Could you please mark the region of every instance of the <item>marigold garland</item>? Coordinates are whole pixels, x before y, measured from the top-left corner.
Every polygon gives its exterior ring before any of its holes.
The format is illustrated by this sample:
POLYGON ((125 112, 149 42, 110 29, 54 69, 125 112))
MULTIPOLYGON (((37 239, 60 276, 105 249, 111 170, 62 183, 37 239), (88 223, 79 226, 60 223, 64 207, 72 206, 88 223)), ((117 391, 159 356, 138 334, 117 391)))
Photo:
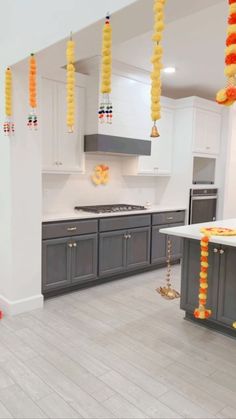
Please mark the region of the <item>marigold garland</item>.
POLYGON ((75 119, 75 64, 74 66, 75 58, 75 44, 71 37, 67 44, 66 54, 67 58, 67 123, 68 131, 69 133, 73 133, 74 129, 75 119))
POLYGON ((3 127, 4 129, 4 134, 8 136, 12 134, 14 134, 14 124, 12 121, 12 72, 10 68, 8 67, 5 72, 5 111, 6 119, 3 127))
POLYGON ((37 90, 36 81, 37 67, 36 62, 35 55, 32 53, 29 60, 29 98, 30 112, 28 118, 28 122, 27 124, 30 129, 34 128, 36 130, 38 126, 38 120, 36 112, 37 104, 37 90))
POLYGON ((227 86, 217 92, 216 99, 217 103, 223 105, 227 106, 231 106, 236 100, 236 0, 229 0, 229 10, 228 25, 226 42, 225 59, 225 74, 227 78, 227 86))
POLYGON ((151 117, 154 124, 152 128, 151 137, 159 137, 159 133, 156 126, 156 122, 161 118, 161 106, 160 102, 161 94, 161 75, 162 63, 163 49, 161 45, 162 35, 164 28, 164 12, 165 0, 154 0, 154 31, 152 39, 155 43, 151 60, 153 67, 151 75, 151 117))
MULTIPOLYGON (((199 296, 199 306, 195 309, 194 314, 195 318, 200 319, 206 319, 210 317, 212 313, 212 311, 206 308, 208 289, 208 275, 209 263, 208 259, 209 255, 209 243, 211 236, 236 236, 236 230, 232 229, 224 228, 213 227, 211 228, 203 228, 199 231, 204 235, 201 240, 200 244, 201 248, 201 265, 200 276, 199 283, 200 281, 199 296)), ((231 326, 236 328, 236 322, 231 326)))
POLYGON ((110 98, 111 88, 112 66, 112 28, 110 22, 110 17, 109 12, 106 16, 106 20, 103 28, 102 51, 102 58, 101 81, 101 88, 102 100, 100 104, 99 111, 98 110, 99 121, 102 123, 107 122, 105 123, 111 124, 113 115, 113 107, 110 98))

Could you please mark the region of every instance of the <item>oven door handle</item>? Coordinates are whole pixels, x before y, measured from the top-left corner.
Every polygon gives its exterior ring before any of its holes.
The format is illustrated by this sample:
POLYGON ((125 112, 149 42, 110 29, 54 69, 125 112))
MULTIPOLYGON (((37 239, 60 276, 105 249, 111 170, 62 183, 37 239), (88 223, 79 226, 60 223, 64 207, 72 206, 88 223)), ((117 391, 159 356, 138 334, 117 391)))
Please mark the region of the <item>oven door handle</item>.
POLYGON ((217 199, 217 196, 197 196, 199 197, 194 196, 196 197, 191 197, 191 201, 202 200, 217 199))

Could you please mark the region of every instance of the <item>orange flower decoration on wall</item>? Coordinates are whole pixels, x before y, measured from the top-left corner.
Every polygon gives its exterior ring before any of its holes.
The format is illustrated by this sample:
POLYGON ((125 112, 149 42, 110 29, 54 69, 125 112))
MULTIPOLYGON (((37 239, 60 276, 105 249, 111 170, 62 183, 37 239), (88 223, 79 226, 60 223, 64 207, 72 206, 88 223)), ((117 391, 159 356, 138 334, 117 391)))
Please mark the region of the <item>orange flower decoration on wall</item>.
POLYGON ((236 0, 229 0, 229 11, 228 24, 226 44, 225 57, 225 74, 227 78, 227 86, 217 92, 216 99, 217 103, 222 105, 229 106, 233 104, 236 100, 236 0))
POLYGON ((101 185, 106 185, 109 181, 109 166, 101 164, 95 167, 94 172, 92 176, 92 180, 93 182, 96 186, 101 185))

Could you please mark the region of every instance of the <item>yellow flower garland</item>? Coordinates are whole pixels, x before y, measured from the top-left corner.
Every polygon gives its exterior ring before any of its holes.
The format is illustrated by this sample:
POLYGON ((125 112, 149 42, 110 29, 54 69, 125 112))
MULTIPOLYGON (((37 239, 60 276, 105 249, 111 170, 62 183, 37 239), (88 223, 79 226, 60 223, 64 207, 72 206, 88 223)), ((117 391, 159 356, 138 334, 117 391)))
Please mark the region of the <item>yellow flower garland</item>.
POLYGON ((11 121, 12 113, 12 72, 10 68, 8 67, 5 72, 5 110, 6 120, 4 124, 4 131, 5 135, 9 135, 14 132, 14 125, 11 121))
POLYGON ((104 122, 111 123, 113 115, 113 109, 112 104, 110 100, 109 94, 111 93, 112 61, 112 28, 110 22, 110 16, 111 15, 107 14, 105 23, 103 27, 102 48, 102 56, 101 79, 101 87, 102 101, 100 105, 98 113, 100 122, 104 122))
POLYGON ((74 64, 75 60, 75 44, 74 42, 71 38, 67 43, 66 55, 67 57, 67 120, 68 132, 71 133, 74 131, 75 117, 75 68, 74 64))
POLYGON ((161 45, 162 35, 164 28, 164 12, 165 0, 154 0, 154 31, 152 39, 155 43, 151 60, 153 67, 151 75, 151 117, 154 124, 152 130, 151 137, 160 137, 156 126, 157 119, 158 121, 161 117, 161 106, 160 102, 161 94, 161 75, 162 63, 163 49, 161 45))
POLYGON ((37 106, 37 66, 36 59, 34 54, 33 52, 30 56, 29 61, 29 98, 30 112, 28 116, 28 122, 27 124, 30 129, 35 128, 33 129, 37 130, 38 124, 38 120, 36 112, 37 106))

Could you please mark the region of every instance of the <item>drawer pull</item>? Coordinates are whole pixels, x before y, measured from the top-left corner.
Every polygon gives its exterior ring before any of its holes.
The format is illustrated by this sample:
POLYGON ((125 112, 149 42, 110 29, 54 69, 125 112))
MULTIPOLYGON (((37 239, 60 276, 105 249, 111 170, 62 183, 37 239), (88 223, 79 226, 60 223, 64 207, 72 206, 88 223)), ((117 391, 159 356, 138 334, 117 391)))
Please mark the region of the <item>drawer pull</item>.
POLYGON ((220 254, 221 255, 222 255, 226 252, 222 249, 221 248, 219 252, 220 254))
POLYGON ((72 248, 73 246, 72 242, 71 244, 70 242, 68 245, 69 248, 72 248))
POLYGON ((175 218, 173 217, 167 217, 167 220, 173 220, 175 218))
POLYGON ((216 255, 219 251, 219 249, 215 248, 214 247, 213 251, 216 255))
POLYGON ((69 227, 68 226, 67 231, 76 231, 77 229, 77 227, 69 227))
POLYGON ((77 247, 77 243, 73 243, 73 247, 76 248, 77 247))

